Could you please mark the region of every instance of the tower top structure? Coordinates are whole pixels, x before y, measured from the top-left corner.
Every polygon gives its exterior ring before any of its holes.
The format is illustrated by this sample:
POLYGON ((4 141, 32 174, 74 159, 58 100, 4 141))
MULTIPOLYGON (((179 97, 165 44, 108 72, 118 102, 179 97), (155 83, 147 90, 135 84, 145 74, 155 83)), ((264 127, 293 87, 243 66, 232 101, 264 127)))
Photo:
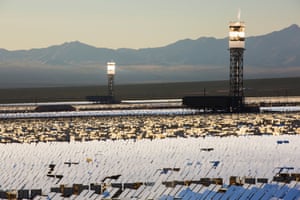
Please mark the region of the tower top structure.
POLYGON ((115 75, 115 62, 111 61, 112 62, 107 62, 107 75, 115 75))
POLYGON ((237 17, 238 20, 229 23, 229 48, 240 48, 244 49, 245 47, 245 24, 244 22, 240 20, 241 15, 241 11, 239 9, 237 17))

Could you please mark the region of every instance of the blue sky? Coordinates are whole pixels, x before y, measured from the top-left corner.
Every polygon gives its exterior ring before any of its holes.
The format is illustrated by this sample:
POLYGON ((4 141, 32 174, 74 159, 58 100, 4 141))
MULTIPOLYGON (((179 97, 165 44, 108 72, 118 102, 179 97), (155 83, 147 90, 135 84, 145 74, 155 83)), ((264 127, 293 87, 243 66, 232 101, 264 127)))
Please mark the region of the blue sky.
POLYGON ((142 48, 163 46, 185 38, 195 39, 204 36, 223 38, 228 36, 228 22, 236 20, 238 9, 241 8, 241 19, 246 22, 246 35, 251 36, 263 34, 284 28, 292 24, 300 24, 300 0, 294 0, 190 0, 0 0, 0 24, 1 28, 0 47, 8 50, 39 48, 77 40, 97 47, 118 48, 142 48))

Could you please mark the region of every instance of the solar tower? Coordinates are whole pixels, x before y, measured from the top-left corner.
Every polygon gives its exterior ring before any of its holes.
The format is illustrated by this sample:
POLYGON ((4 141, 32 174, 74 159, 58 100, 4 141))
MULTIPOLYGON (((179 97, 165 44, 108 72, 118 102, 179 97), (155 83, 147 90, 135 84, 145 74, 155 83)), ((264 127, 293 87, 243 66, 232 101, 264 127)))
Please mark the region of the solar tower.
POLYGON ((240 11, 238 15, 238 20, 234 22, 230 22, 229 27, 229 40, 230 62, 230 94, 229 94, 232 98, 234 102, 233 103, 234 109, 241 110, 241 109, 243 105, 244 94, 243 87, 243 56, 245 48, 245 23, 241 21, 240 20, 240 11))
POLYGON ((112 100, 114 97, 114 84, 115 68, 115 62, 108 62, 107 64, 107 68, 108 84, 108 96, 111 97, 112 100))

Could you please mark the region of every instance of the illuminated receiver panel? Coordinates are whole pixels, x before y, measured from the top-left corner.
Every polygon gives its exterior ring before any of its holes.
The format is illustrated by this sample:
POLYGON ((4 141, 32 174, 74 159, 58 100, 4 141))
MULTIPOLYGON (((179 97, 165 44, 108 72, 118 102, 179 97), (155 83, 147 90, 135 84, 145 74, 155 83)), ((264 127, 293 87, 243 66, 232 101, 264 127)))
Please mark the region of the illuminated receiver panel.
POLYGON ((115 62, 108 62, 107 65, 107 74, 110 75, 114 75, 115 73, 115 62))
POLYGON ((244 48, 245 46, 245 24, 242 22, 231 22, 229 28, 229 47, 232 48, 244 48))

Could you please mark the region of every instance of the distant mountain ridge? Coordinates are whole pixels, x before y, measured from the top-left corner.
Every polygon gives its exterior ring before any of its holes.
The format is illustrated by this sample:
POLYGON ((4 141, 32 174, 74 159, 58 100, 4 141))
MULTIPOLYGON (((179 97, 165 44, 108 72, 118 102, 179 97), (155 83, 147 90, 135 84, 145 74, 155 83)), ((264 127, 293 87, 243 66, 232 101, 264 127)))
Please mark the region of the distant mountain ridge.
MULTIPOLYGON (((57 45, 46 48, 26 50, 9 51, 2 49, 0 51, 0 57, 1 61, 12 61, 16 60, 29 61, 36 61, 49 64, 65 64, 88 63, 93 62, 103 64, 112 59, 121 65, 199 65, 203 64, 216 65, 228 63, 228 38, 218 39, 211 37, 202 37, 195 40, 187 39, 181 40, 167 46, 154 48, 132 49, 128 49, 124 48, 115 50, 106 48, 97 48, 77 41, 71 42, 67 42, 61 45, 57 45)), ((295 24, 284 29, 260 36, 254 36, 246 38, 246 50, 245 55, 248 65, 277 66, 300 66, 300 27, 295 24)))
MULTIPOLYGON (((67 72, 69 78, 75 81, 85 80, 86 78, 82 76, 82 70, 88 69, 85 73, 90 70, 93 75, 98 65, 103 70, 107 61, 114 60, 117 64, 120 75, 127 75, 120 79, 121 82, 128 78, 140 76, 136 81, 164 81, 181 80, 179 81, 197 80, 196 72, 201 71, 202 77, 214 79, 226 79, 227 75, 227 70, 229 63, 228 38, 217 39, 212 37, 202 37, 194 40, 190 39, 181 40, 166 46, 154 48, 130 49, 125 48, 117 49, 99 48, 82 43, 78 41, 70 42, 45 48, 26 50, 9 51, 4 49, 0 49, 0 70, 4 71, 4 74, 9 74, 13 77, 16 75, 12 72, 21 75, 16 77, 22 83, 22 79, 20 69, 28 71, 27 80, 32 72, 37 83, 40 83, 38 79, 46 80, 38 77, 51 70, 51 74, 47 73, 47 77, 56 76, 54 79, 47 82, 53 82, 57 78, 56 83, 63 80, 69 80, 63 78, 63 74, 61 70, 68 70, 72 67, 72 72, 67 72), (160 66, 159 69, 166 70, 170 69, 163 78, 161 70, 154 71, 145 66, 160 66), (179 73, 180 70, 184 71, 189 68, 190 73, 184 72, 182 76, 179 73), (149 78, 144 70, 148 71, 153 77, 149 78), (215 73, 216 68, 225 68, 215 73), (179 74, 172 74, 175 68, 179 74), (212 71, 209 71, 211 65, 212 71), (208 73, 207 77, 204 73, 208 73), (178 66, 185 66, 181 68, 178 66)), ((283 70, 292 74, 296 71, 300 70, 300 27, 295 24, 284 29, 263 35, 259 36, 254 36, 246 38, 245 65, 245 70, 249 70, 249 76, 262 75, 264 72, 266 77, 275 76, 281 76, 280 71, 283 70)), ((101 79, 105 79, 104 70, 101 79)), ((90 78, 95 81, 96 79, 90 78)))

